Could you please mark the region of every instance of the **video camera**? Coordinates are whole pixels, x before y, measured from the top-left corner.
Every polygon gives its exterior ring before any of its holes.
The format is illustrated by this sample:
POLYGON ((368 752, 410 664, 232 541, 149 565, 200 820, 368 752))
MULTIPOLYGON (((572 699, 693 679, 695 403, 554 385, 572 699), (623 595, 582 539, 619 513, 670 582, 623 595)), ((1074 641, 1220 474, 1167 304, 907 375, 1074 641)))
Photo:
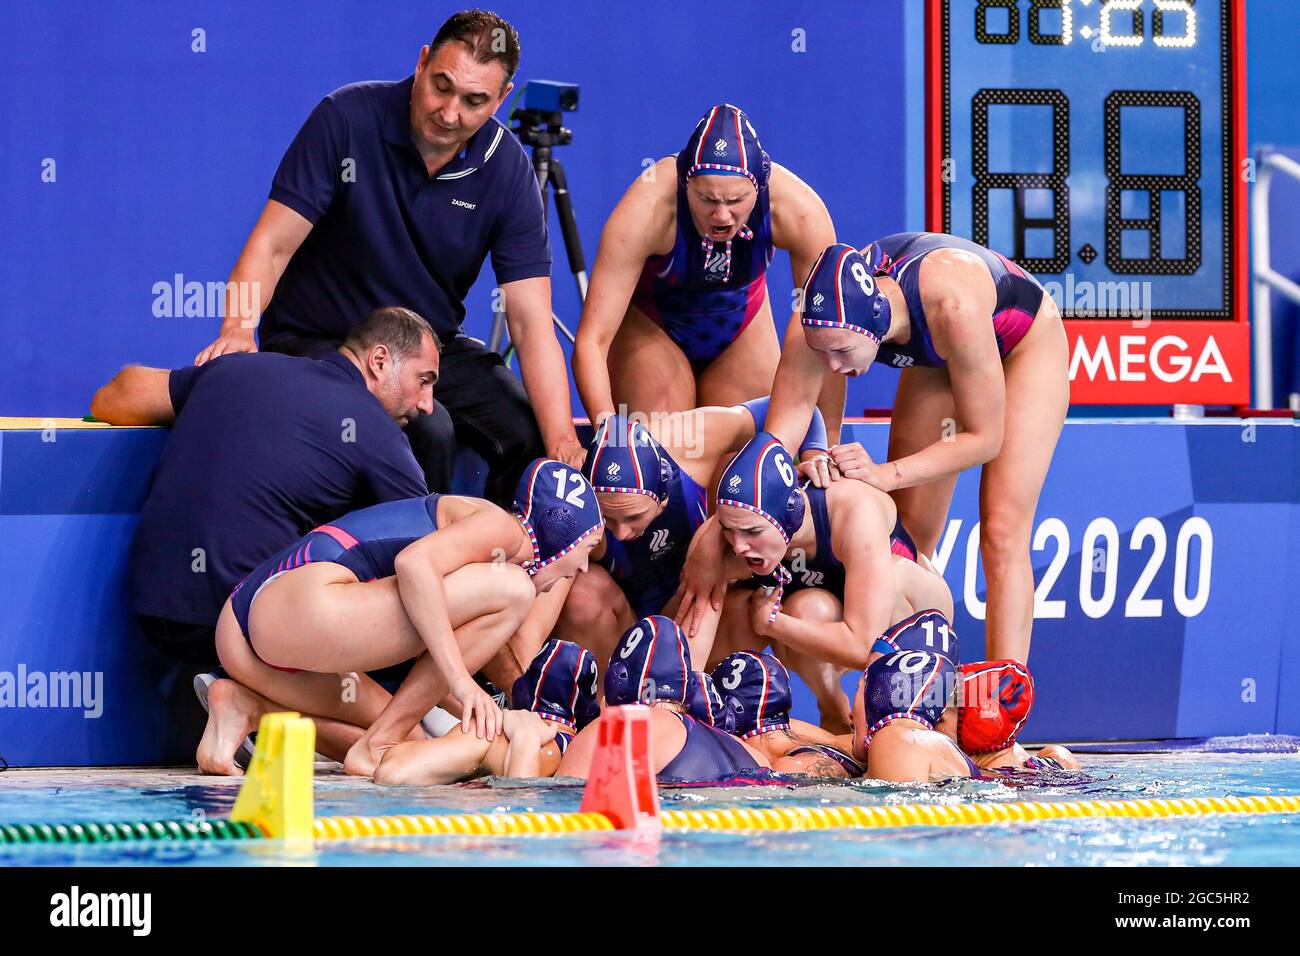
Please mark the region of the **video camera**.
POLYGON ((580 88, 576 84, 542 80, 533 80, 524 84, 517 101, 520 105, 513 108, 509 117, 517 124, 511 129, 525 145, 547 147, 572 143, 572 131, 562 126, 562 112, 577 111, 580 88))

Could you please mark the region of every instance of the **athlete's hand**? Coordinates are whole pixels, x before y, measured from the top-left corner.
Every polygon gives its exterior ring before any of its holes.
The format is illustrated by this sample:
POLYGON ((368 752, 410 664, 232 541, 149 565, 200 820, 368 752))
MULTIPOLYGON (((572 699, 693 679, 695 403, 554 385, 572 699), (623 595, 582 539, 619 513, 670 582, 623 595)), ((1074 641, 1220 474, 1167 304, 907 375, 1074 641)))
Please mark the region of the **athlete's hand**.
POLYGON ((840 473, 830 455, 826 453, 819 452, 800 463, 797 470, 800 477, 809 481, 817 488, 826 488, 832 482, 840 479, 840 473))
POLYGON ((532 739, 540 746, 553 739, 558 731, 559 725, 554 721, 544 719, 531 711, 517 710, 508 710, 503 713, 502 731, 509 742, 517 743, 532 739))
POLYGON ((462 731, 467 734, 473 730, 478 738, 492 741, 501 730, 503 715, 495 701, 466 673, 453 684, 449 692, 450 698, 459 705, 462 714, 461 725, 462 731))
POLYGON ((548 450, 549 457, 562 462, 580 471, 586 459, 586 448, 574 437, 564 439, 548 450))
POLYGON ((749 608, 752 628, 755 634, 761 637, 770 637, 773 625, 780 611, 782 592, 780 588, 772 587, 758 587, 750 597, 749 608))
POLYGON ((898 479, 897 467, 889 463, 875 464, 860 443, 854 442, 831 447, 830 452, 833 462, 843 477, 860 480, 885 492, 893 491, 897 487, 898 479))
POLYGON ((200 366, 212 359, 222 355, 243 352, 257 352, 258 348, 254 338, 253 329, 235 328, 225 332, 221 333, 213 343, 196 355, 194 362, 195 366, 200 366))
POLYGON ((717 517, 710 517, 697 530, 688 548, 677 593, 681 599, 674 619, 683 629, 688 637, 695 637, 709 607, 720 612, 726 593, 728 584, 724 570, 724 562, 726 546, 717 517))

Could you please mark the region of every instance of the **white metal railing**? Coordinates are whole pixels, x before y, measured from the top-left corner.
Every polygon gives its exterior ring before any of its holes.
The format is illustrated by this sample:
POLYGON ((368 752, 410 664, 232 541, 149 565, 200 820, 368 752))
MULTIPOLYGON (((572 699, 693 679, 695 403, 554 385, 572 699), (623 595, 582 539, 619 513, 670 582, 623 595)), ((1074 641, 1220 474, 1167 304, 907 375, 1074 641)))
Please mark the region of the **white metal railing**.
MULTIPOLYGON (((1276 170, 1300 182, 1300 164, 1281 153, 1265 150, 1257 163, 1256 180, 1250 202, 1253 303, 1252 328, 1253 339, 1255 408, 1271 409, 1273 392, 1271 301, 1270 293, 1274 289, 1300 306, 1300 285, 1272 269, 1270 261, 1270 230, 1269 197, 1272 176, 1276 170)), ((1290 393, 1290 407, 1300 411, 1300 394, 1290 393)))

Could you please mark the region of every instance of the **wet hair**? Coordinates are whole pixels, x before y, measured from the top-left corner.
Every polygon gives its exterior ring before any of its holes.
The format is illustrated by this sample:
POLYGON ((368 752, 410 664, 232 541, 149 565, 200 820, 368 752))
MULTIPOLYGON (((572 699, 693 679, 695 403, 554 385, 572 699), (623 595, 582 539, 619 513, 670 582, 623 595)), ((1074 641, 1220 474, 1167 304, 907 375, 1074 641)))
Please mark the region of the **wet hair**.
POLYGON ((399 307, 386 307, 374 310, 364 322, 352 330, 343 345, 350 351, 359 356, 363 356, 376 345, 384 345, 398 362, 420 353, 426 337, 432 338, 439 351, 441 345, 428 322, 414 311, 399 307))
POLYGON ((459 41, 466 45, 476 61, 485 64, 499 60, 505 72, 502 88, 511 81, 518 68, 520 59, 520 41, 516 30, 508 21, 491 11, 474 9, 455 13, 442 24, 430 45, 430 57, 445 44, 454 40, 459 41))

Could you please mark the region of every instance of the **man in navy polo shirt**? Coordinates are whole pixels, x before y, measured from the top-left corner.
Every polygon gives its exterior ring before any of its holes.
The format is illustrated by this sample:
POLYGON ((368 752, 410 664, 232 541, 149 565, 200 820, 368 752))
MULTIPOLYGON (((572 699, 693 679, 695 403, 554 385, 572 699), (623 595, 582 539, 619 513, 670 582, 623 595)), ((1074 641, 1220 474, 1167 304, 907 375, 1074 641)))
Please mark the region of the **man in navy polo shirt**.
POLYGON ((129 560, 129 598, 147 636, 168 655, 199 666, 215 666, 214 628, 221 609, 235 586, 265 559, 303 534, 358 507, 427 494, 423 476, 399 427, 430 413, 439 369, 437 342, 427 322, 407 309, 376 310, 338 350, 318 360, 272 354, 226 356, 205 364, 171 371, 129 365, 94 395, 92 414, 115 425, 173 425, 140 517, 129 560))
POLYGON ((406 430, 432 490, 448 492, 456 437, 484 456, 489 466, 488 498, 507 504, 525 463, 543 454, 577 465, 584 456, 572 424, 566 365, 552 326, 549 276, 551 259, 541 197, 531 163, 521 144, 493 115, 510 91, 519 59, 519 40, 511 24, 493 14, 475 10, 453 15, 421 51, 414 75, 398 82, 361 82, 335 91, 316 107, 283 157, 264 209, 230 277, 226 316, 219 337, 194 359, 198 365, 226 353, 262 350, 314 356, 335 348, 360 316, 381 305, 404 305, 427 317, 443 344, 441 375, 435 397, 440 408, 406 430), (496 354, 460 332, 465 313, 463 302, 489 253, 523 376, 523 388, 496 354), (254 343, 258 309, 254 299, 267 302, 254 343))

